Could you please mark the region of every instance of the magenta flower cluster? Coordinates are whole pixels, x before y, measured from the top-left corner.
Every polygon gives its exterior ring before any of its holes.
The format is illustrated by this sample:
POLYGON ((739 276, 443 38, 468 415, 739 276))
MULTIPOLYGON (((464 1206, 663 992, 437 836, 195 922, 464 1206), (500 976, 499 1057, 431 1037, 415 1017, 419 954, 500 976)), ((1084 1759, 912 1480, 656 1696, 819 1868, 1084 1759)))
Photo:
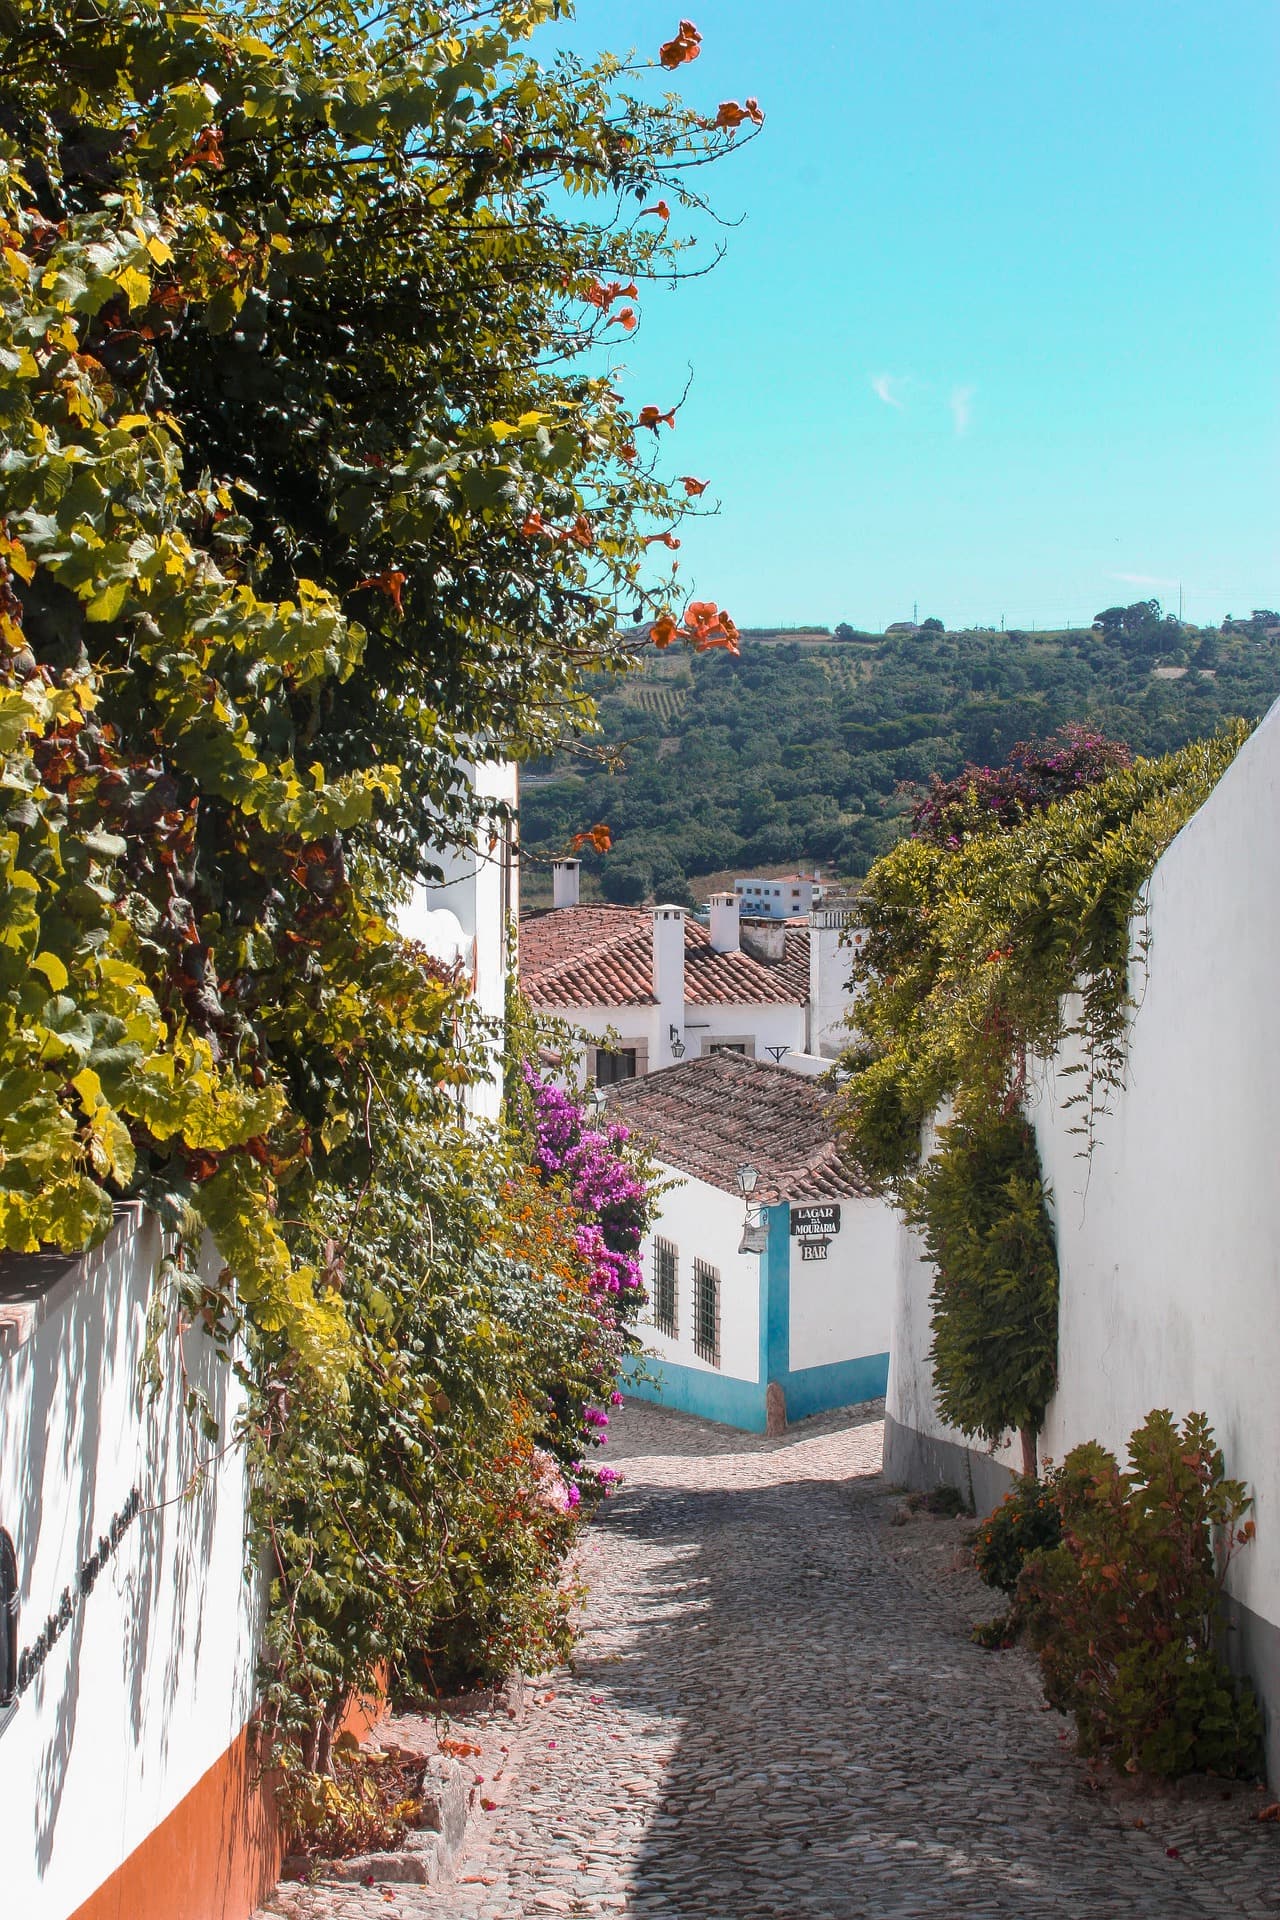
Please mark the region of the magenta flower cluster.
POLYGON ((954 779, 944 782, 935 774, 927 791, 916 801, 911 814, 913 836, 954 851, 973 833, 1012 829, 1027 817, 1131 764, 1129 749, 1095 730, 1073 722, 1044 741, 1021 742, 1013 748, 1006 764, 996 768, 968 764, 954 779))
POLYGON ((622 1296, 618 1303, 623 1308, 638 1295, 643 1283, 639 1252, 648 1203, 648 1190, 623 1152, 630 1130, 617 1121, 600 1128, 588 1126, 583 1110, 573 1096, 547 1080, 526 1063, 523 1073, 532 1098, 535 1138, 535 1164, 544 1176, 564 1178, 576 1207, 585 1217, 575 1236, 578 1250, 592 1265, 594 1292, 622 1296))

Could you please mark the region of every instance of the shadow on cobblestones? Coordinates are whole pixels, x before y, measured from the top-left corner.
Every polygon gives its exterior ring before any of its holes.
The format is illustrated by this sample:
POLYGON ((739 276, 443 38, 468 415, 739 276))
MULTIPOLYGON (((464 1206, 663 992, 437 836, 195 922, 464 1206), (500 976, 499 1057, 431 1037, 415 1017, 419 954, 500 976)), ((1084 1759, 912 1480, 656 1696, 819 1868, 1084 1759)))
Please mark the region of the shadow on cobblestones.
POLYGON ((572 1672, 549 1683, 523 1737, 516 1772, 491 1828, 450 1889, 315 1889, 272 1908, 306 1920, 537 1920, 548 1913, 681 1920, 1198 1920, 1280 1915, 1277 1832, 1236 1811, 1231 1831, 1193 1822, 1188 1843, 1170 1848, 1170 1828, 1113 1792, 1093 1792, 1023 1653, 985 1654, 969 1641, 966 1607, 953 1604, 958 1575, 930 1573, 927 1555, 898 1551, 906 1530, 885 1528, 895 1502, 881 1480, 879 1409, 846 1410, 767 1441, 632 1403, 613 1427, 610 1455, 626 1474, 622 1490, 586 1536, 581 1569, 590 1593, 572 1672))
POLYGON ((873 1459, 860 1458, 846 1477, 820 1478, 828 1436, 801 1429, 768 1446, 733 1437, 732 1487, 682 1486, 674 1461, 709 1461, 706 1429, 691 1421, 682 1433, 668 1417, 652 1446, 630 1452, 631 1491, 608 1517, 609 1533, 635 1541, 647 1563, 644 1590, 633 1597, 634 1644, 593 1674, 622 1708, 677 1717, 682 1729, 638 1859, 630 1911, 704 1920, 866 1915, 1167 1916, 1237 1910, 1204 1902, 1154 1840, 1095 1805, 1080 1769, 1060 1752, 1060 1719, 1042 1712, 1038 1685, 1023 1655, 990 1657, 968 1642, 966 1620, 941 1614, 934 1597, 902 1579, 882 1550, 887 1499, 873 1459))

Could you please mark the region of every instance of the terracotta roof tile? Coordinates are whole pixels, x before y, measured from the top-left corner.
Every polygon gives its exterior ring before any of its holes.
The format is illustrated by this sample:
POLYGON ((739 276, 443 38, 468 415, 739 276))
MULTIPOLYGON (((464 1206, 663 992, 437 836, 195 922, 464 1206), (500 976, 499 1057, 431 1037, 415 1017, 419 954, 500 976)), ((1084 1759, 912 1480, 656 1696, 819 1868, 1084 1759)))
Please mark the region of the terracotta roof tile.
MULTIPOLYGON (((527 915, 520 922, 520 982, 531 1001, 538 1007, 652 1005, 652 917, 649 909, 591 905, 544 910, 527 915)), ((806 1004, 809 984, 809 935, 807 926, 785 928, 783 957, 775 962, 759 960, 741 949, 721 954, 711 947, 708 931, 698 922, 685 917, 685 996, 687 1004, 806 1004)))
POLYGON ((870 1190, 841 1156, 833 1127, 830 1095, 811 1080, 781 1067, 728 1053, 713 1053, 607 1088, 607 1113, 622 1120, 663 1161, 725 1191, 736 1193, 736 1167, 749 1160, 761 1176, 754 1198, 758 1202, 869 1196, 870 1190))

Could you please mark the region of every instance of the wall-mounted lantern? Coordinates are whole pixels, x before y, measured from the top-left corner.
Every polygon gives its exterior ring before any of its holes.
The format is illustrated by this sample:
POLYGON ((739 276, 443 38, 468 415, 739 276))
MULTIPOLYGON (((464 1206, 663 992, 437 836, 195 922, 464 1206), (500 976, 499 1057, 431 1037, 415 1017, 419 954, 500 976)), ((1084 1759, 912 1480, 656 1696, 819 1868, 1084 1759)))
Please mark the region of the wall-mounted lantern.
POLYGON ((585 1094, 585 1104, 589 1115, 592 1120, 598 1122, 602 1115, 606 1102, 606 1097, 604 1091, 598 1084, 593 1082, 587 1088, 585 1094))
POLYGON ((746 1211, 738 1252, 761 1254, 767 1249, 769 1228, 761 1212, 757 1212, 753 1218, 751 1198, 758 1184, 759 1174, 755 1166, 748 1162, 740 1165, 735 1172, 735 1182, 746 1203, 746 1211))
POLYGON ((686 1051, 686 1047, 676 1026, 672 1025, 669 1028, 669 1036, 670 1050, 674 1059, 679 1060, 683 1057, 686 1051))

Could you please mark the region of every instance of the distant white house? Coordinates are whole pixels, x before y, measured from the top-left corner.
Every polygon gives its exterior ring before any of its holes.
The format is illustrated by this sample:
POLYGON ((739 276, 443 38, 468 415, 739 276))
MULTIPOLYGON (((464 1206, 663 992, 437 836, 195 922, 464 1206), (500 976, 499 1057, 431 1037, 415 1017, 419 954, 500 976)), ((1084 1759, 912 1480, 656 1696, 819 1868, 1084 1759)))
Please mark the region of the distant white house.
POLYGON ((736 893, 712 894, 707 927, 677 906, 627 907, 579 902, 579 862, 564 859, 553 866, 554 906, 525 916, 520 923, 519 981, 534 1006, 577 1027, 587 1041, 586 1075, 602 1086, 645 1075, 683 1060, 719 1050, 817 1072, 849 1039, 842 1020, 853 1002, 846 988, 853 948, 863 937, 853 908, 816 910, 806 922, 750 922, 742 917, 736 893))
POLYGON ((816 876, 807 877, 798 873, 784 876, 749 876, 735 878, 734 887, 742 914, 782 920, 806 916, 823 897, 823 886, 816 876))
POLYGON ((479 803, 477 824, 469 845, 456 849, 428 851, 423 859, 444 870, 442 882, 417 881, 410 900, 397 917, 400 932, 419 943, 446 966, 457 966, 470 985, 472 999, 487 1031, 488 1071, 468 1089, 467 1105, 479 1118, 497 1118, 502 1090, 501 1051, 507 977, 512 959, 512 936, 519 910, 518 871, 513 825, 517 796, 517 771, 513 762, 486 761, 473 764, 467 771, 474 799, 479 803))
POLYGON ((732 1055, 712 1053, 610 1089, 606 1110, 649 1146, 671 1184, 642 1252, 649 1303, 641 1330, 647 1356, 626 1382, 628 1392, 737 1428, 764 1432, 772 1414, 795 1420, 885 1392, 898 1246, 897 1220, 886 1202, 872 1196, 840 1158, 827 1097, 813 1082, 780 1067, 732 1055))

